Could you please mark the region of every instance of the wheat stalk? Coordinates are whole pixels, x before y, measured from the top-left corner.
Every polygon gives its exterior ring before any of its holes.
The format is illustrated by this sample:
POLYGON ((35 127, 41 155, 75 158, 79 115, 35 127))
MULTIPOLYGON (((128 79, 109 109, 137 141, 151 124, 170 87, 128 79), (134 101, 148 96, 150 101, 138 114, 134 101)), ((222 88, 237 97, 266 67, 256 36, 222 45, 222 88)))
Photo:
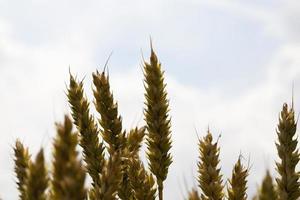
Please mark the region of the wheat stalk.
POLYGON ((47 196, 46 191, 48 187, 48 176, 45 164, 43 149, 41 149, 37 155, 35 161, 35 162, 30 163, 29 168, 29 172, 27 184, 27 200, 46 200, 47 196))
POLYGON ((30 159, 30 155, 27 147, 26 149, 18 139, 15 144, 14 151, 15 162, 15 166, 14 168, 17 179, 17 183, 18 189, 20 194, 19 195, 20 200, 26 200, 27 192, 26 184, 28 180, 28 174, 30 159))
POLYGON ((57 131, 57 135, 54 141, 53 160, 53 178, 51 182, 52 186, 51 200, 82 200, 86 199, 86 189, 84 188, 85 178, 85 171, 82 166, 81 161, 77 160, 78 154, 76 148, 78 141, 76 133, 72 133, 72 122, 68 116, 65 116, 64 122, 63 124, 57 123, 56 126, 57 131))
POLYGON ((228 192, 228 199, 231 200, 246 200, 247 198, 246 189, 247 191, 247 177, 249 173, 248 169, 244 167, 241 163, 241 159, 240 156, 232 171, 232 176, 230 180, 229 179, 230 188, 229 186, 227 190, 228 192))
POLYGON ((213 138, 211 134, 208 129, 207 135, 202 139, 200 139, 199 144, 200 160, 198 163, 198 174, 199 172, 198 180, 199 186, 202 190, 201 199, 204 200, 222 200, 224 196, 223 189, 224 187, 222 183, 222 176, 220 173, 220 168, 218 168, 219 162, 219 156, 220 150, 218 146, 218 142, 213 143, 213 138))
POLYGON ((98 133, 99 135, 98 129, 93 117, 89 112, 89 104, 83 93, 83 82, 77 82, 75 78, 70 74, 70 81, 68 89, 68 95, 67 93, 68 98, 71 108, 74 122, 78 129, 81 136, 80 141, 80 145, 83 149, 83 154, 86 165, 87 170, 93 181, 92 184, 95 187, 99 187, 101 184, 100 178, 100 174, 102 171, 105 164, 104 150, 104 146, 102 142, 99 142, 98 133))
POLYGON ((172 162, 172 157, 170 153, 171 143, 171 132, 170 128, 171 124, 169 114, 168 115, 169 107, 169 102, 167 98, 167 93, 165 89, 166 85, 164 82, 164 73, 161 68, 161 64, 160 64, 151 44, 151 50, 150 63, 144 62, 144 76, 145 88, 146 92, 145 95, 146 101, 145 103, 146 107, 144 112, 147 130, 148 131, 147 140, 147 155, 149 162, 149 166, 151 171, 155 176, 158 184, 159 200, 163 200, 163 183, 167 177, 169 167, 172 162))
POLYGON ((280 200, 297 200, 300 196, 300 192, 299 173, 294 170, 299 161, 299 153, 297 149, 297 139, 294 139, 296 133, 297 123, 295 122, 294 111, 293 106, 289 109, 287 104, 285 103, 282 110, 280 114, 279 123, 277 129, 278 142, 276 144, 278 155, 281 161, 276 162, 277 168, 278 174, 279 172, 280 177, 276 178, 280 200))

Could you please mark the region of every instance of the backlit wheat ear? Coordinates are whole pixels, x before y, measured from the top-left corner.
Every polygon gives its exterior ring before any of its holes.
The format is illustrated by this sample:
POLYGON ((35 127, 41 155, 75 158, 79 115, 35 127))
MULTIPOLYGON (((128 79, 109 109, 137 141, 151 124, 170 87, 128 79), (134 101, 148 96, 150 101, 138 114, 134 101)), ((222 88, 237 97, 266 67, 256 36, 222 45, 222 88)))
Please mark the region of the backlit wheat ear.
POLYGON ((201 200, 201 199, 198 192, 194 187, 191 191, 189 191, 187 200, 201 200))
POLYGON ((139 200, 155 200, 156 196, 156 192, 155 183, 153 176, 149 173, 147 172, 142 163, 139 159, 138 157, 132 157, 130 160, 129 177, 132 188, 134 192, 134 199, 139 200))
POLYGON ((14 168, 17 179, 17 184, 19 192, 19 196, 20 200, 26 200, 27 192, 26 184, 28 180, 28 173, 30 161, 30 155, 27 147, 26 149, 18 139, 15 144, 14 150, 14 154, 15 160, 14 159, 15 165, 15 167, 14 168))
POLYGON ((57 123, 56 126, 57 131, 57 135, 54 141, 53 159, 53 174, 52 185, 51 200, 82 200, 86 199, 86 189, 84 188, 85 178, 85 171, 82 165, 81 161, 78 160, 78 153, 76 150, 77 142, 78 144, 77 134, 72 132, 72 122, 68 116, 65 116, 64 122, 63 124, 57 123))
POLYGON ((71 109, 74 122, 78 129, 80 134, 80 145, 83 149, 83 154, 86 165, 87 170, 93 181, 92 184, 95 188, 96 185, 101 186, 100 178, 100 174, 102 171, 105 163, 104 152, 104 146, 102 142, 100 144, 98 136, 99 134, 98 129, 93 117, 89 112, 89 104, 86 98, 84 97, 83 84, 82 82, 77 82, 74 77, 70 74, 70 80, 68 90, 68 94, 67 94, 71 109))
POLYGON ((262 183, 261 187, 259 191, 258 200, 276 200, 278 199, 274 184, 274 183, 269 171, 267 171, 262 183))
POLYGON ((105 141, 109 146, 109 152, 111 155, 115 153, 115 151, 123 149, 125 146, 125 136, 122 130, 122 118, 118 114, 118 105, 114 101, 113 95, 110 90, 109 76, 106 76, 105 72, 99 73, 98 71, 95 73, 93 73, 93 81, 95 88, 93 91, 94 93, 96 110, 98 111, 101 116, 99 122, 102 128, 102 136, 105 141))
POLYGON ((151 172, 155 175, 158 184, 159 200, 163 200, 163 183, 167 177, 169 167, 172 162, 172 157, 170 153, 171 143, 171 132, 170 128, 171 124, 169 114, 168 115, 169 107, 169 102, 167 98, 167 93, 165 89, 166 85, 164 82, 164 73, 161 68, 161 64, 160 64, 156 55, 151 46, 151 52, 150 63, 144 62, 144 76, 145 88, 146 92, 145 95, 146 101, 145 103, 146 107, 144 112, 146 124, 147 132, 147 155, 151 172))
POLYGON ((220 161, 219 156, 220 150, 217 142, 213 143, 213 138, 210 132, 208 131, 206 136, 202 139, 200 139, 199 144, 200 161, 198 163, 198 174, 199 172, 198 179, 199 186, 202 190, 201 199, 204 200, 222 200, 224 196, 223 189, 224 187, 222 183, 222 176, 220 173, 220 169, 218 166, 220 161))
POLYGON ((48 176, 45 164, 43 149, 41 149, 37 155, 35 161, 35 162, 30 163, 29 168, 29 173, 27 185, 27 200, 46 200, 47 196, 46 191, 48 187, 48 176))
POLYGON ((297 200, 300 196, 300 192, 299 173, 294 170, 299 161, 299 153, 297 149, 297 139, 293 137, 295 137, 297 124, 295 120, 294 111, 293 107, 289 108, 287 104, 284 104, 282 110, 280 114, 279 122, 277 130, 278 142, 276 143, 278 155, 280 159, 280 161, 276 163, 278 172, 280 176, 276 180, 278 188, 279 196, 279 200, 297 200))
POLYGON ((246 189, 247 191, 247 183, 248 169, 244 167, 241 163, 241 158, 239 158, 237 162, 234 166, 234 168, 232 172, 232 177, 229 181, 230 186, 228 188, 228 199, 231 200, 246 200, 247 198, 246 189))

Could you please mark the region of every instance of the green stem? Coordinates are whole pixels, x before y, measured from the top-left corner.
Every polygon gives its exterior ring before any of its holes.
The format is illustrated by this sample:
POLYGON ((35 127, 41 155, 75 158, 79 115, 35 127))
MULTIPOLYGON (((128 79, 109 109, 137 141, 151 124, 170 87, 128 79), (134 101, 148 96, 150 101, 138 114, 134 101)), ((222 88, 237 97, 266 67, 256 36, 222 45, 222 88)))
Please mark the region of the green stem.
POLYGON ((159 180, 158 181, 158 188, 159 196, 159 200, 163 200, 163 182, 159 180))

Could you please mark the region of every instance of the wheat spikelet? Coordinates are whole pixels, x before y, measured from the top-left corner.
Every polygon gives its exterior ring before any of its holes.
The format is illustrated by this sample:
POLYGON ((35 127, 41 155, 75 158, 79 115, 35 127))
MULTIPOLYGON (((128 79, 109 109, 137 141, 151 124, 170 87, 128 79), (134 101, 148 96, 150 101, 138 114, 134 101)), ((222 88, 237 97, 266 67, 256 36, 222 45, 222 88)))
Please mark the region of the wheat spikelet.
POLYGON ((218 168, 219 162, 219 154, 220 150, 217 142, 213 143, 213 138, 211 134, 208 129, 207 135, 202 139, 200 139, 199 144, 200 160, 198 163, 198 174, 199 172, 198 180, 199 186, 202 190, 201 199, 206 200, 222 200, 224 196, 223 189, 224 187, 222 183, 222 176, 220 173, 220 168, 218 168))
POLYGON ((25 200, 27 195, 27 191, 26 184, 28 180, 28 174, 30 159, 30 155, 27 147, 26 149, 18 139, 15 144, 14 150, 14 154, 15 160, 14 159, 15 165, 15 167, 14 168, 17 179, 17 184, 19 192, 19 196, 20 200, 25 200))
POLYGON ((86 199, 86 189, 84 188, 85 178, 85 171, 82 166, 81 161, 77 160, 78 154, 76 148, 78 141, 76 133, 72 133, 72 122, 68 116, 65 116, 64 122, 63 124, 57 123, 56 126, 57 131, 57 135, 54 141, 53 162, 53 172, 52 187, 51 200, 82 200, 86 199))
POLYGON ((263 180, 261 187, 259 191, 258 200, 277 200, 277 196, 275 188, 272 177, 271 176, 269 170, 267 170, 266 174, 263 180))
POLYGON ((171 124, 169 114, 168 115, 169 107, 169 102, 167 98, 167 93, 165 89, 166 85, 164 82, 164 73, 161 68, 161 64, 159 63, 158 59, 151 46, 151 50, 150 63, 144 62, 144 76, 145 88, 146 92, 145 95, 146 101, 145 103, 146 107, 144 112, 147 130, 148 131, 147 140, 147 156, 149 161, 149 165, 151 172, 155 175, 157 182, 158 186, 159 198, 161 200, 163 199, 163 183, 167 177, 169 167, 172 162, 172 157, 170 153, 171 143, 171 132, 170 128, 171 124))
POLYGON ((194 187, 191 191, 189 191, 187 200, 201 200, 201 199, 198 192, 194 187))
POLYGON ((297 139, 294 139, 296 131, 297 123, 295 122, 294 111, 293 106, 289 109, 287 104, 284 104, 280 115, 279 122, 277 130, 278 142, 276 143, 278 155, 280 159, 280 162, 276 162, 277 168, 278 174, 279 172, 280 177, 276 178, 280 200, 297 200, 300 196, 300 192, 299 173, 294 170, 299 161, 299 154, 297 148, 297 139))
POLYGON ((139 159, 138 157, 132 157, 130 160, 129 177, 132 188, 134 192, 134 199, 137 200, 155 200, 156 196, 156 192, 155 183, 153 176, 147 172, 142 163, 139 159))
POLYGON ((37 155, 35 161, 35 162, 30 163, 29 168, 29 174, 27 184, 27 198, 25 199, 32 200, 46 200, 47 196, 46 191, 48 187, 48 178, 47 171, 45 166, 45 162, 44 158, 43 149, 41 149, 37 155))
POLYGON ((70 74, 70 81, 67 95, 71 108, 74 122, 78 129, 81 136, 80 141, 80 145, 83 149, 84 160, 87 166, 86 165, 87 170, 93 181, 92 185, 95 187, 96 185, 100 186, 101 184, 100 180, 100 176, 99 176, 102 171, 105 164, 104 151, 104 144, 99 142, 98 133, 98 129, 93 117, 89 114, 89 104, 83 93, 83 82, 77 82, 74 77, 70 74))
POLYGON ((122 150, 125 145, 125 135, 122 131, 122 118, 118 114, 118 105, 114 101, 113 95, 110 90, 109 76, 106 76, 105 72, 99 73, 98 71, 95 73, 93 73, 93 81, 95 88, 93 91, 94 93, 96 110, 98 111, 101 116, 99 122, 102 128, 102 136, 104 140, 109 146, 108 150, 111 155, 115 153, 115 151, 122 150))
POLYGON ((246 189, 247 191, 247 183, 248 169, 244 167, 241 163, 241 158, 239 158, 233 169, 232 173, 232 177, 229 181, 230 187, 227 189, 228 193, 228 199, 231 200, 246 200, 247 198, 246 189))

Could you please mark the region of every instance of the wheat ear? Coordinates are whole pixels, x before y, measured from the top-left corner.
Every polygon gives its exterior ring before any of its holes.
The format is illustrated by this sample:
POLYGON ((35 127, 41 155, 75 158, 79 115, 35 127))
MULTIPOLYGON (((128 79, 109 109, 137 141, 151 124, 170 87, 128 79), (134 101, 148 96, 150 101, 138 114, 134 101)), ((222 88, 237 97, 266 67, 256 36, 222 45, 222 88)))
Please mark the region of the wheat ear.
POLYGON ((47 196, 46 192, 48 187, 48 182, 49 180, 45 164, 43 149, 41 149, 37 155, 35 161, 35 162, 30 163, 29 168, 29 174, 27 184, 27 200, 46 200, 47 196))
POLYGON ((100 178, 100 174, 102 171, 105 164, 104 149, 104 143, 100 142, 98 137, 99 133, 96 122, 94 120, 93 116, 89 112, 89 105, 88 100, 84 97, 83 84, 82 82, 77 82, 75 78, 70 74, 70 80, 68 90, 68 95, 67 93, 69 103, 71 107, 73 119, 76 126, 79 131, 80 135, 80 145, 83 149, 83 154, 86 165, 87 170, 93 181, 92 184, 95 188, 96 184, 99 187, 101 184, 100 178))
POLYGON ((130 130, 126 137, 126 146, 123 153, 124 159, 123 158, 122 171, 122 177, 121 186, 118 191, 118 195, 120 199, 125 200, 130 200, 134 199, 134 191, 129 174, 133 167, 137 171, 136 166, 132 166, 132 162, 130 160, 133 158, 139 159, 139 151, 142 145, 142 142, 145 135, 145 127, 139 128, 135 128, 130 130))
POLYGON ((119 187, 122 175, 121 172, 121 157, 119 152, 114 153, 116 154, 110 156, 108 162, 107 160, 106 164, 101 173, 101 185, 96 187, 95 188, 95 189, 91 191, 90 195, 90 199, 93 200, 117 200, 117 194, 119 187))
POLYGON ((134 192, 134 199, 139 200, 155 200, 156 196, 156 191, 154 178, 153 178, 152 174, 148 173, 144 167, 142 163, 138 157, 132 157, 130 160, 129 177, 132 188, 134 192))
POLYGON ((129 134, 127 136, 127 149, 130 154, 131 158, 133 155, 134 157, 138 156, 139 151, 142 145, 142 142, 144 138, 145 134, 145 127, 139 128, 136 127, 136 128, 130 130, 129 134))
POLYGON ((72 132, 72 128, 73 128, 71 119, 67 116, 65 116, 63 124, 59 123, 56 124, 57 135, 54 141, 53 158, 53 171, 52 173, 53 177, 51 183, 52 183, 51 200, 82 200, 86 199, 86 190, 84 186, 85 182, 85 171, 80 160, 78 160, 78 152, 76 151, 76 147, 78 143, 77 134, 72 132))
POLYGON ((15 160, 14 158, 15 166, 14 168, 17 179, 17 184, 19 192, 19 199, 22 200, 26 200, 27 193, 27 189, 26 184, 28 180, 28 174, 30 159, 30 155, 27 147, 26 149, 18 139, 15 144, 14 150, 14 154, 15 160))
POLYGON ((109 146, 108 152, 112 155, 117 151, 122 150, 125 146, 125 135, 122 131, 122 118, 118 114, 118 105, 114 101, 113 95, 110 89, 109 77, 104 72, 100 73, 98 71, 95 73, 93 73, 93 81, 95 88, 93 91, 94 93, 95 102, 94 103, 97 110, 101 117, 99 120, 99 122, 102 128, 102 136, 104 140, 109 146))
POLYGON ((246 200, 247 198, 247 192, 246 194, 247 186, 247 177, 249 173, 247 168, 244 167, 241 162, 241 158, 240 156, 232 171, 232 176, 229 182, 230 185, 227 190, 228 192, 228 199, 231 200, 246 200))
POLYGON ((167 98, 166 85, 164 82, 164 73, 161 68, 161 65, 151 45, 151 50, 150 63, 144 62, 144 84, 146 92, 145 95, 146 101, 145 103, 146 107, 144 112, 146 124, 147 132, 147 155, 149 163, 150 170, 155 176, 158 184, 159 200, 163 200, 163 183, 167 177, 169 167, 172 162, 172 157, 170 151, 172 145, 171 138, 171 128, 170 130, 171 123, 169 115, 169 102, 167 98))
POLYGON ((290 108, 287 107, 289 106, 285 103, 279 117, 279 123, 277 129, 278 142, 276 143, 278 155, 281 161, 276 162, 278 172, 280 176, 276 180, 278 188, 279 196, 279 200, 297 200, 300 196, 300 191, 299 174, 295 168, 299 161, 299 153, 297 149, 297 144, 298 142, 296 138, 294 138, 296 133, 297 124, 295 120, 295 116, 293 106, 290 108))
POLYGON ((258 200, 276 200, 278 199, 274 183, 269 171, 268 169, 266 173, 266 174, 262 182, 262 184, 260 188, 258 196, 258 200))
POLYGON ((201 199, 204 200, 222 200, 224 196, 223 189, 224 187, 222 183, 222 176, 220 173, 220 169, 218 166, 220 161, 219 158, 220 149, 218 146, 218 142, 213 142, 212 134, 208 131, 206 136, 202 139, 200 139, 199 144, 200 161, 198 163, 198 174, 199 172, 198 179, 199 186, 202 190, 201 199))

